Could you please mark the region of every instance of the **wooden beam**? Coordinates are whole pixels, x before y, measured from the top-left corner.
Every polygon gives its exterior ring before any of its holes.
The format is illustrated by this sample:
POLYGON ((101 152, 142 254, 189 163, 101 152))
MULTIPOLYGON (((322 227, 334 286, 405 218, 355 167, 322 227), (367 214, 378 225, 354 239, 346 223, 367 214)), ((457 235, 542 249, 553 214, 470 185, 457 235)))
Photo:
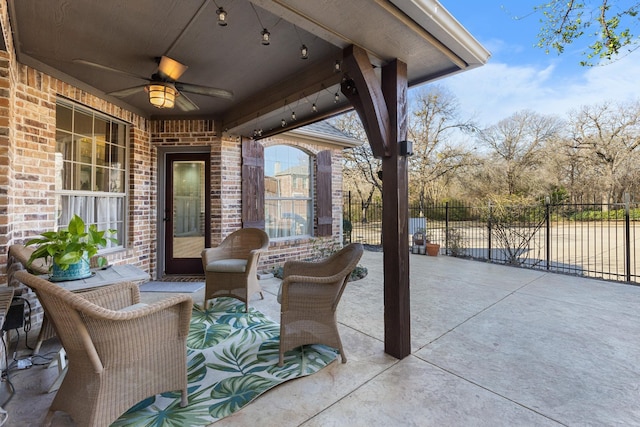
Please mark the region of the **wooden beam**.
POLYGON ((229 110, 222 119, 222 129, 234 128, 249 122, 255 122, 257 117, 265 116, 274 111, 282 110, 285 100, 291 105, 304 97, 310 97, 315 93, 323 91, 332 86, 339 84, 342 78, 341 74, 334 72, 335 56, 317 62, 300 73, 289 76, 278 83, 244 101, 238 106, 229 110))
POLYGON ((406 140, 408 131, 407 116, 407 64, 395 60, 382 68, 382 90, 389 114, 390 150, 389 156, 382 159, 383 183, 383 217, 382 221, 384 277, 385 352, 400 359, 411 354, 410 329, 409 243, 408 230, 408 158, 399 154, 399 141, 406 140))
POLYGON ((380 158, 390 155, 389 142, 389 115, 380 84, 365 50, 357 46, 351 45, 343 50, 343 71, 345 75, 342 85, 342 92, 356 109, 365 128, 374 156, 380 158))

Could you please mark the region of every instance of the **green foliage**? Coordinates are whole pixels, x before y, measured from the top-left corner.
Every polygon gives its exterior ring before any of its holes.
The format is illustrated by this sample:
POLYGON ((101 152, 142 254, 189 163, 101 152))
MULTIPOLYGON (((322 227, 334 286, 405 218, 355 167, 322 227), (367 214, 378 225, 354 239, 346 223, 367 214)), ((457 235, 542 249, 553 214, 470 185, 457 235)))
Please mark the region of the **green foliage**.
MULTIPOLYGON (((596 210, 587 210, 573 213, 569 216, 569 220, 576 221, 601 221, 605 220, 612 221, 625 219, 625 209, 619 209, 615 210, 610 210, 606 211, 596 210)), ((631 220, 636 221, 640 220, 640 207, 635 209, 630 209, 629 215, 631 220)))
POLYGON ((590 66, 595 65, 592 59, 600 59, 611 60, 623 53, 623 48, 627 47, 629 51, 635 50, 639 45, 640 37, 634 34, 639 22, 638 13, 640 6, 640 2, 632 2, 624 4, 605 0, 593 1, 576 1, 552 0, 535 7, 534 10, 543 14, 540 20, 542 26, 538 36, 537 46, 543 48, 548 52, 550 48, 556 50, 558 54, 562 54, 567 46, 581 39, 587 39, 589 44, 584 53, 586 60, 579 63, 584 66, 590 66))
MULTIPOLYGON (((50 259, 59 266, 61 270, 67 270, 69 266, 83 260, 85 256, 89 259, 97 254, 99 249, 106 246, 108 241, 116 242, 116 239, 106 236, 107 233, 114 234, 116 230, 105 230, 99 231, 96 225, 92 224, 87 228, 83 220, 78 215, 74 215, 70 221, 68 226, 55 231, 51 231, 43 232, 40 238, 34 238, 25 243, 26 246, 37 245, 36 249, 31 256, 28 262, 28 266, 36 259, 42 258, 48 263, 50 259)), ((97 265, 102 266, 106 263, 106 259, 100 258, 97 265)))

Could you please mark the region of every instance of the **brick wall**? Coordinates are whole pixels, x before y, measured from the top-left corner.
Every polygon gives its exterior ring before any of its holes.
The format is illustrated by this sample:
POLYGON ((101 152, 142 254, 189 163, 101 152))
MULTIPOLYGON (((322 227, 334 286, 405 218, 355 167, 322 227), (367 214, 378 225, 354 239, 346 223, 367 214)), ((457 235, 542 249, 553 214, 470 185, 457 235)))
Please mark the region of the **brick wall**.
POLYGON ((10 174, 13 178, 11 183, 12 201, 7 210, 14 229, 6 231, 6 244, 2 251, 5 256, 8 245, 15 243, 22 243, 44 231, 55 227, 55 154, 56 98, 62 97, 129 123, 131 142, 129 154, 129 202, 130 210, 127 249, 108 256, 112 262, 134 264, 147 271, 152 268, 151 255, 156 238, 155 229, 149 225, 155 223, 155 181, 151 175, 153 162, 151 156, 149 133, 146 120, 110 103, 26 66, 18 65, 14 95, 9 100, 12 110, 9 145, 13 152, 10 174))
MULTIPOLYGON (((44 231, 55 227, 55 149, 56 100, 61 97, 128 123, 130 131, 129 172, 129 216, 127 249, 107 255, 111 263, 131 263, 150 273, 153 278, 158 267, 157 227, 158 153, 159 147, 209 147, 211 154, 211 198, 212 244, 216 245, 228 234, 241 227, 241 147, 239 138, 224 136, 213 120, 166 120, 150 121, 85 91, 26 66, 18 63, 13 55, 13 43, 10 24, 7 18, 6 1, 0 0, 0 22, 7 51, 0 51, 0 283, 6 283, 5 271, 7 250, 11 244, 22 243, 44 231)), ((286 144, 296 146, 312 154, 328 148, 332 150, 333 187, 333 235, 328 241, 340 242, 342 190, 341 149, 324 143, 315 143, 311 140, 286 134, 262 140, 263 145, 286 144)), ((318 239, 306 238, 274 242, 268 255, 262 258, 262 269, 279 264, 290 258, 307 258, 318 239)))

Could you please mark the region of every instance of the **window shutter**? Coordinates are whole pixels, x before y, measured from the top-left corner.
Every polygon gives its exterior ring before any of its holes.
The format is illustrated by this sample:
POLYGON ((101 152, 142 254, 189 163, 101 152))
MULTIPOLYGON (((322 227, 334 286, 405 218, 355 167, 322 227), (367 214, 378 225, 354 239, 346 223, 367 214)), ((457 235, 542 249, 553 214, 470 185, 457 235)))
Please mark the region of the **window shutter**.
POLYGON ((243 138, 242 143, 242 216, 243 228, 257 228, 264 229, 265 224, 264 213, 264 147, 256 140, 243 138))
POLYGON ((317 236, 332 236, 332 185, 331 151, 326 150, 318 153, 316 157, 316 192, 317 214, 317 236))

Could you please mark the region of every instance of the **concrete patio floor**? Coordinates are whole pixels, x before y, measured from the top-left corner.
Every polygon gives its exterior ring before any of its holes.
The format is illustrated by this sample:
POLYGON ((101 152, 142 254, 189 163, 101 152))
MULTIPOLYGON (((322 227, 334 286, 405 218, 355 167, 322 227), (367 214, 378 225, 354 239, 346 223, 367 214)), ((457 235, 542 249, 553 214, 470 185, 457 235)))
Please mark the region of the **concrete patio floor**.
MULTIPOLYGON (((285 383, 266 393, 237 413, 218 422, 215 426, 245 426, 259 423, 266 426, 475 426, 640 425, 640 369, 637 362, 640 349, 640 287, 483 263, 442 256, 434 257, 411 255, 412 354, 401 361, 384 354, 383 331, 382 253, 366 251, 361 262, 370 271, 366 278, 348 285, 339 308, 342 338, 348 360, 346 364, 336 362, 314 375, 285 383)), ((39 426, 54 395, 45 392, 57 374, 56 368, 35 367, 13 372, 11 378, 17 393, 5 408, 9 413, 11 426, 39 426)), ((279 319, 279 307, 276 301, 279 279, 264 280, 265 300, 253 299, 252 305, 273 319, 279 319)), ((55 418, 53 426, 74 426, 66 415, 59 413, 55 418)), ((143 299, 150 302, 164 294, 144 293, 143 299)), ((201 303, 203 291, 192 294, 196 303, 201 303)), ((42 349, 56 349, 55 339, 42 349)))

